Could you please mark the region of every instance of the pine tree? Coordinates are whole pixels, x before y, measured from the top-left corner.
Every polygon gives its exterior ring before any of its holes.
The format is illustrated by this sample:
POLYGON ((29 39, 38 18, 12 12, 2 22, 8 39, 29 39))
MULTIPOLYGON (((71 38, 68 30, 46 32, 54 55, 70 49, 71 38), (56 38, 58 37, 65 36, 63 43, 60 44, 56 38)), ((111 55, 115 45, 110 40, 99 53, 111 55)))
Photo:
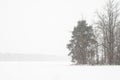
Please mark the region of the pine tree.
POLYGON ((69 56, 73 57, 72 58, 72 62, 76 63, 77 64, 95 64, 96 62, 96 57, 95 59, 97 50, 96 48, 97 42, 95 39, 95 37, 93 31, 92 26, 88 26, 85 20, 81 20, 83 21, 78 21, 78 23, 76 27, 74 27, 74 30, 72 32, 72 39, 71 39, 69 44, 67 44, 67 47, 70 51, 69 56))

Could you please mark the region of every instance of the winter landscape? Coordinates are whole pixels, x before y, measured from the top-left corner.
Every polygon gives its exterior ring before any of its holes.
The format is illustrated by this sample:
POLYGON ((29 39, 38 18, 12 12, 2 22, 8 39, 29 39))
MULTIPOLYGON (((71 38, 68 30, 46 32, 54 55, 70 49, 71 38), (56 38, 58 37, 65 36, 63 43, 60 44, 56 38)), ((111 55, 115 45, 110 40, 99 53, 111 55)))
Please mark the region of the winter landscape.
POLYGON ((0 80, 120 80, 120 49, 120 0, 0 0, 0 80))

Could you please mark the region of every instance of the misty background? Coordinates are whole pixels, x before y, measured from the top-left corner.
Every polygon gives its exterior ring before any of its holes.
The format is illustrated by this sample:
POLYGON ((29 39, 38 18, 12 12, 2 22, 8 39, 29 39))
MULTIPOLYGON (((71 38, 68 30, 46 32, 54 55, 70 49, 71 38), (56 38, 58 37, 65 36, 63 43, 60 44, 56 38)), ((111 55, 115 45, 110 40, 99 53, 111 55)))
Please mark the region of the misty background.
POLYGON ((90 23, 93 23, 94 21, 95 14, 94 14, 97 9, 104 5, 104 1, 106 0, 57 0, 59 1, 53 0, 1 0, 0 3, 0 53, 5 54, 5 53, 20 54, 43 54, 63 56, 67 58, 69 58, 67 56, 69 52, 68 51, 66 48, 66 44, 67 44, 71 36, 71 32, 73 28, 76 24, 75 23, 79 20, 83 18, 87 20, 89 24, 90 23))

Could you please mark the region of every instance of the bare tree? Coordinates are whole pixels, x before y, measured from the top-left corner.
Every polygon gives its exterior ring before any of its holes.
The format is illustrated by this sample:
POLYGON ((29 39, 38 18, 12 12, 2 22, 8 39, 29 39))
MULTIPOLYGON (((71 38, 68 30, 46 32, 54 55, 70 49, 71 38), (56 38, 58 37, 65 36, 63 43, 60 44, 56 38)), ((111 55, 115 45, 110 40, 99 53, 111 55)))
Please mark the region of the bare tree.
POLYGON ((101 31, 102 43, 101 45, 104 53, 103 52, 102 57, 101 59, 104 65, 105 64, 111 64, 109 65, 113 64, 117 64, 116 62, 116 58, 119 53, 119 47, 118 43, 119 45, 119 40, 120 36, 117 34, 119 34, 119 30, 118 32, 120 24, 119 17, 120 13, 119 12, 120 8, 119 7, 118 2, 116 2, 113 0, 109 0, 104 9, 103 12, 101 12, 97 13, 98 19, 97 25, 98 27, 101 31))

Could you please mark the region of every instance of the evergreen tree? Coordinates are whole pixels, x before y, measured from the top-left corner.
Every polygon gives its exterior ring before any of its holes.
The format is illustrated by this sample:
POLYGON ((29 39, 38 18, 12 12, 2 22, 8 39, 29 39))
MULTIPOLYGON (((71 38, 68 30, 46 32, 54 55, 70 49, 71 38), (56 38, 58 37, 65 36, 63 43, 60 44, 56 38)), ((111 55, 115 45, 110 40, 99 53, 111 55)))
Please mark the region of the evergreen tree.
POLYGON ((73 57, 72 58, 72 62, 76 63, 77 64, 95 64, 96 62, 95 63, 96 59, 96 55, 97 49, 96 50, 97 42, 95 39, 95 37, 93 31, 92 26, 88 26, 85 20, 81 20, 83 21, 78 21, 78 23, 76 27, 74 27, 74 30, 72 32, 72 39, 71 39, 69 44, 67 44, 67 47, 70 51, 69 56, 73 57))

